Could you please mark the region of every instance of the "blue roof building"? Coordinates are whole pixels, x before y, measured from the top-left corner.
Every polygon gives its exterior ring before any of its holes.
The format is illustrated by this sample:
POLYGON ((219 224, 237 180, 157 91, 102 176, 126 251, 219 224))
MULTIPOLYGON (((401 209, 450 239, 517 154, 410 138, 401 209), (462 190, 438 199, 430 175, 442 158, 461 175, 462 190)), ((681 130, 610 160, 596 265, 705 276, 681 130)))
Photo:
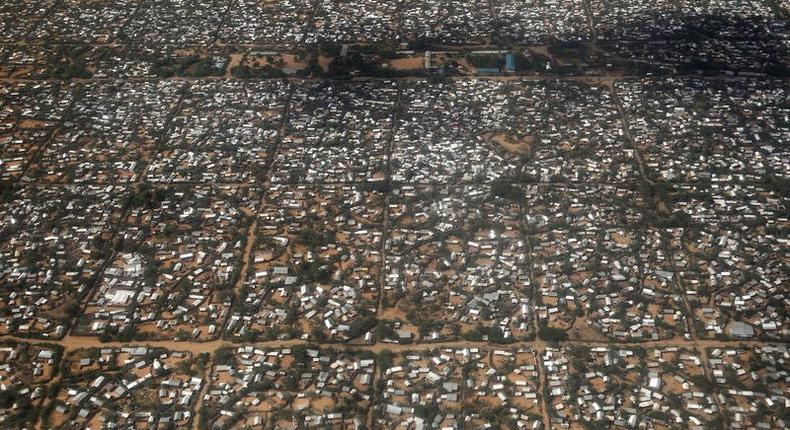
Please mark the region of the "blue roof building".
POLYGON ((478 74, 493 75, 499 75, 501 72, 499 68, 487 67, 480 67, 476 69, 478 74))
POLYGON ((515 55, 512 53, 507 53, 505 58, 506 64, 506 70, 509 72, 515 72, 516 70, 516 66, 515 55))

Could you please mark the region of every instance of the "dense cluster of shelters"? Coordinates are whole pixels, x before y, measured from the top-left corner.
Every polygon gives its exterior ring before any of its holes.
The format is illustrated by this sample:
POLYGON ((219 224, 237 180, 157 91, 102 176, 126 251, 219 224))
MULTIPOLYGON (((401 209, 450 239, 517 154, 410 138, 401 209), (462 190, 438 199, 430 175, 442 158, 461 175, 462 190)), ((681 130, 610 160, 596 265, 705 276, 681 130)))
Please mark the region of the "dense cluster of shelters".
POLYGON ((541 359, 547 374, 548 407, 553 429, 599 423, 611 428, 719 428, 723 423, 723 416, 720 412, 720 404, 711 389, 712 383, 705 374, 703 354, 696 350, 674 347, 655 349, 632 348, 628 349, 576 346, 565 348, 547 347, 541 359))
POLYGON ((790 420, 786 414, 777 413, 773 411, 786 411, 790 395, 790 375, 788 375, 788 363, 790 356, 786 345, 778 346, 763 345, 752 348, 737 348, 713 349, 708 351, 708 359, 722 408, 727 411, 727 418, 733 428, 783 429, 787 427, 790 420))
POLYGON ((397 89, 396 83, 389 81, 376 81, 357 83, 353 85, 338 85, 334 82, 323 81, 316 83, 306 83, 296 87, 290 99, 288 121, 274 161, 272 177, 272 182, 297 182, 320 183, 382 181, 387 167, 388 139, 392 125, 397 89))
POLYGON ((251 43, 288 47, 303 41, 305 26, 309 24, 315 7, 315 2, 311 0, 294 0, 263 2, 256 0, 243 0, 235 3, 234 7, 230 8, 227 19, 227 24, 220 27, 217 38, 224 43, 253 44, 251 43))
POLYGON ((275 349, 262 349, 243 346, 219 350, 212 364, 208 389, 204 394, 202 415, 209 428, 263 428, 267 424, 283 429, 326 428, 341 428, 346 429, 363 428, 367 420, 367 412, 371 406, 376 355, 368 352, 341 351, 300 346, 291 348, 275 349))
POLYGON ((392 149, 392 179, 396 181, 424 183, 440 183, 488 181, 502 177, 515 176, 518 168, 516 153, 500 149, 493 137, 486 140, 486 135, 492 133, 508 121, 507 103, 510 93, 506 83, 494 81, 468 80, 442 84, 427 85, 420 83, 407 83, 402 90, 398 126, 394 133, 392 149))
POLYGON ((507 342, 534 336, 535 323, 545 337, 632 340, 675 339, 683 336, 787 339, 789 328, 781 310, 787 305, 787 205, 782 186, 789 171, 782 142, 788 139, 786 94, 779 81, 758 82, 748 79, 648 78, 616 81, 613 88, 569 81, 459 79, 446 82, 380 80, 348 83, 223 80, 4 84, 3 177, 32 184, 6 197, 2 263, 6 332, 60 337, 79 313, 81 333, 118 336, 132 331, 169 338, 289 338, 413 342, 466 338, 507 342), (247 245, 251 246, 248 267, 241 273, 247 245), (99 184, 129 182, 128 190, 99 184), (57 203, 44 196, 70 192, 57 203), (121 244, 112 261, 107 261, 115 243, 121 244))
POLYGON ((31 186, 19 190, 10 201, 0 206, 0 311, 1 331, 6 334, 59 338, 65 334, 73 317, 79 314, 83 301, 92 289, 93 282, 100 274, 112 251, 112 244, 116 226, 123 216, 129 193, 116 186, 69 186, 52 188, 31 186))
POLYGON ((579 56, 573 62, 579 66, 595 65, 600 70, 614 68, 633 74, 651 73, 724 72, 735 74, 787 76, 789 68, 787 41, 790 30, 788 5, 780 0, 660 0, 656 1, 638 0, 509 0, 492 3, 478 0, 274 0, 270 1, 184 0, 145 0, 79 1, 27 0, 0 6, 0 41, 12 44, 0 47, 0 59, 5 59, 0 76, 32 77, 137 76, 149 74, 166 58, 172 60, 177 49, 214 48, 299 50, 346 44, 422 49, 455 49, 475 46, 526 45, 556 53, 568 49, 579 56))
POLYGON ((24 1, 3 3, 0 7, 0 40, 7 42, 22 41, 33 26, 40 23, 45 16, 59 3, 57 0, 26 0, 24 1))
POLYGON ((259 202, 260 194, 256 188, 215 186, 160 188, 142 187, 136 191, 118 235, 121 242, 114 258, 99 279, 98 287, 84 313, 79 329, 88 333, 149 338, 204 339, 219 336, 235 294, 236 284, 242 270, 242 257, 259 202))
POLYGON ((786 123, 788 94, 783 81, 735 79, 716 80, 693 78, 680 79, 668 78, 617 81, 617 93, 624 106, 630 132, 638 149, 642 152, 649 175, 662 181, 693 182, 762 182, 767 175, 787 176, 789 167, 786 150, 781 146, 790 136, 786 123))
POLYGON ((404 353, 398 363, 393 362, 382 371, 386 381, 386 386, 383 390, 382 397, 385 403, 378 405, 379 411, 375 414, 377 423, 383 428, 409 428, 414 424, 424 427, 426 418, 432 418, 429 423, 432 428, 461 422, 456 415, 461 413, 463 398, 459 395, 464 381, 463 371, 468 363, 472 365, 483 360, 482 351, 476 347, 472 349, 419 351, 404 353))
POLYGON ((195 418, 194 406, 205 383, 202 377, 203 368, 208 360, 207 354, 197 357, 187 352, 173 351, 157 348, 127 346, 123 347, 92 348, 71 350, 65 354, 59 367, 61 380, 49 392, 48 404, 41 418, 45 428, 158 428, 187 427, 195 418))
POLYGON ((442 44, 483 44, 489 41, 493 34, 493 15, 488 3, 478 0, 444 0, 432 1, 404 0, 401 5, 399 21, 400 25, 400 35, 407 40, 419 40, 435 42, 442 44))
POLYGON ((382 193, 352 185, 294 186, 274 185, 265 190, 257 221, 257 240, 250 256, 250 264, 237 305, 230 319, 228 334, 231 338, 248 339, 300 338, 314 340, 349 340, 363 335, 370 340, 378 298, 384 204, 382 193))
MULTIPOLYGON (((3 19, 0 35, 4 41, 49 41, 91 43, 121 42, 148 45, 154 44, 177 45, 206 45, 216 40, 244 44, 255 43, 276 46, 291 46, 319 41, 359 42, 400 41, 403 35, 459 43, 477 42, 491 36, 493 15, 488 3, 473 1, 454 1, 416 2, 409 0, 395 2, 373 1, 278 0, 270 2, 204 0, 132 1, 128 0, 55 2, 48 0, 31 0, 4 6, 0 13, 3 19), (451 21, 441 25, 448 17, 451 21)), ((546 16, 563 17, 546 7, 546 16)))
POLYGON ((2 399, 0 406, 0 426, 5 428, 24 427, 36 422, 40 409, 47 401, 48 385, 57 377, 59 360, 63 352, 62 346, 47 344, 34 344, 19 342, 5 342, 0 342, 0 395, 2 399))
POLYGON ((140 174, 141 161, 155 156, 158 136, 164 129, 168 116, 179 100, 179 91, 183 85, 177 82, 109 83, 98 82, 85 85, 67 118, 30 172, 27 179, 57 182, 80 183, 113 183, 134 182, 140 174))
POLYGON ((215 40, 217 32, 224 23, 224 18, 232 4, 223 0, 167 0, 165 1, 143 1, 139 4, 137 13, 131 17, 122 29, 118 39, 147 45, 158 44, 183 46, 188 45, 205 45, 215 40))
POLYGON ((380 429, 438 428, 485 428, 536 429, 542 427, 536 352, 526 348, 502 349, 464 348, 444 348, 424 351, 409 351, 390 356, 379 357, 383 386, 380 396, 380 403, 375 406, 373 428, 380 429))
POLYGON ((384 290, 384 308, 380 318, 384 325, 380 331, 383 340, 399 342, 448 340, 461 336, 478 340, 507 341, 525 338, 532 333, 531 315, 532 311, 530 281, 526 261, 526 244, 520 228, 520 205, 499 195, 489 186, 444 187, 422 186, 404 186, 393 190, 388 206, 389 230, 386 246, 387 257, 384 290))
POLYGON ((588 41, 594 33, 599 40, 617 44, 615 51, 647 45, 680 53, 668 40, 677 40, 697 54, 708 54, 711 60, 732 60, 727 55, 747 54, 748 46, 766 49, 768 40, 787 29, 782 20, 782 7, 763 0, 666 1, 592 0, 585 3, 579 0, 536 1, 530 0, 509 0, 492 5, 477 0, 385 1, 276 0, 271 2, 202 0, 134 1, 127 0, 99 1, 77 1, 27 0, 6 5, 0 11, 3 21, 0 36, 3 41, 94 43, 120 42, 146 45, 161 44, 176 46, 208 44, 216 40, 227 43, 290 47, 304 43, 327 42, 360 43, 425 41, 453 45, 469 45, 501 40, 524 44, 588 41), (753 41, 744 40, 743 35, 755 36, 753 41))
POLYGON ((525 179, 547 182, 572 181, 622 182, 635 180, 638 175, 634 155, 623 134, 617 110, 608 89, 565 81, 534 82, 530 81, 507 82, 471 80, 437 85, 410 85, 403 89, 398 127, 394 133, 392 161, 393 179, 408 182, 490 181, 498 178, 525 179))
POLYGON ((396 429, 785 429, 790 423, 788 356, 790 292, 788 186, 790 182, 787 0, 236 0, 19 0, 0 4, 0 337, 0 428, 396 429), (457 74, 498 75, 486 80, 457 74), (146 340, 168 348, 133 345, 146 340))
POLYGON ((0 180, 5 181, 18 179, 32 160, 34 156, 48 141, 67 113, 74 99, 75 93, 69 89, 69 84, 38 83, 36 84, 9 84, 0 86, 0 180))
POLYGON ((57 7, 51 10, 47 17, 34 27, 27 37, 33 40, 56 40, 67 43, 106 43, 116 38, 123 25, 135 11, 137 2, 133 0, 115 0, 109 1, 87 0, 69 0, 58 3, 57 7))
POLYGON ((590 13, 594 24, 594 29, 599 39, 604 40, 627 41, 656 40, 679 33, 683 29, 678 2, 673 0, 589 0, 590 13))
POLYGON ((239 183, 265 180, 267 163, 279 141, 283 118, 283 112, 289 89, 288 85, 277 82, 212 81, 207 81, 192 84, 162 141, 159 154, 149 165, 146 175, 148 180, 158 182, 228 182, 239 183))
POLYGON ((788 65, 786 41, 788 30, 787 9, 778 2, 759 0, 721 0, 701 1, 685 0, 675 1, 589 0, 593 27, 602 48, 631 66, 634 71, 665 73, 692 71, 725 71, 730 73, 786 75, 788 65))
POLYGON ((524 44, 539 45, 551 42, 575 42, 586 41, 590 39, 590 31, 583 1, 579 0, 560 0, 548 1, 526 0, 506 0, 492 3, 495 20, 495 26, 494 31, 496 36, 507 41, 524 44))
POLYGON ((679 185, 675 187, 671 209, 677 213, 686 214, 690 220, 688 228, 673 232, 675 239, 669 243, 675 265, 679 271, 679 280, 695 313, 694 318, 698 333, 703 336, 713 337, 786 339, 790 333, 784 310, 790 297, 783 285, 787 276, 786 258, 788 222, 786 197, 764 185, 729 183, 705 189, 697 185, 679 185))

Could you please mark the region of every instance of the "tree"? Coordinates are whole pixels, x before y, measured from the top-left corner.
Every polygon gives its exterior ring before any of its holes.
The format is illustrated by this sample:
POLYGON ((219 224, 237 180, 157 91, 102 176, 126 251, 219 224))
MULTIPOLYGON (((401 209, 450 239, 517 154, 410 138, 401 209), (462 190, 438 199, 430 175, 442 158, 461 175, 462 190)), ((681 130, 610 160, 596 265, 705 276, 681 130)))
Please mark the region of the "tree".
POLYGON ((215 364, 224 365, 231 365, 234 361, 234 354, 232 349, 227 347, 217 349, 214 353, 214 360, 213 360, 215 364))
POLYGON ((351 324, 348 333, 349 338, 352 339, 356 338, 376 326, 378 320, 372 315, 368 315, 361 318, 355 319, 351 324))
POLYGON ((393 353, 388 349, 384 349, 379 352, 377 359, 377 364, 379 367, 379 371, 383 371, 393 366, 393 353))
POLYGON ((567 340, 567 334, 564 330, 557 328, 548 326, 544 324, 540 324, 539 337, 544 340, 552 342, 561 341, 567 340))
POLYGON ((523 197, 523 192, 519 188, 508 183, 504 181, 497 181, 492 184, 491 189, 491 193, 495 196, 508 200, 517 201, 523 197))

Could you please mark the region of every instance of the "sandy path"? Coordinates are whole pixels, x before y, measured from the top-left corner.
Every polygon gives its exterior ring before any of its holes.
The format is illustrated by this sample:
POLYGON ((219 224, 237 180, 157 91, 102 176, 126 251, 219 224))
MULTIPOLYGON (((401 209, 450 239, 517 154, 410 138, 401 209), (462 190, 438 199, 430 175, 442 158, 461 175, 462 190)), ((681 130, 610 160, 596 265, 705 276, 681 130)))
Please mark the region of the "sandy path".
MULTIPOLYGON (((560 347, 577 345, 592 347, 626 348, 656 348, 679 347, 704 349, 718 348, 751 347, 769 345, 784 346, 788 344, 781 342, 722 340, 665 340, 638 342, 609 342, 576 340, 556 342, 549 342, 538 340, 515 342, 508 344, 494 344, 483 341, 470 341, 464 340, 428 343, 403 344, 379 342, 366 345, 331 343, 318 344, 299 340, 272 340, 274 341, 244 343, 243 345, 274 349, 306 344, 339 350, 361 350, 377 352, 387 349, 393 352, 402 352, 414 350, 428 350, 438 348, 506 348, 524 347, 542 351, 548 346, 560 347)), ((97 337, 69 335, 60 340, 35 339, 12 336, 4 336, 0 338, 22 342, 46 342, 60 345, 68 350, 97 347, 123 347, 131 345, 141 345, 164 348, 177 351, 186 351, 198 354, 205 352, 211 353, 220 348, 238 346, 242 344, 223 340, 216 340, 201 342, 162 340, 131 342, 100 342, 97 337)))

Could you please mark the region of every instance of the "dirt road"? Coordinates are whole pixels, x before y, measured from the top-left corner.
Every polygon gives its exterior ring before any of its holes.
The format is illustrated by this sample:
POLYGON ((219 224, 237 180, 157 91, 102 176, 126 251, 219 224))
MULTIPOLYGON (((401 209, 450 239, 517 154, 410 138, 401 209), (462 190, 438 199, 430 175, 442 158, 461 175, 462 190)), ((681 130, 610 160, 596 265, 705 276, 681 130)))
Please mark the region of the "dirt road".
MULTIPOLYGON (((701 340, 680 341, 676 340, 665 340, 638 342, 608 342, 575 340, 556 342, 548 342, 539 340, 515 342, 508 344, 493 344, 483 341, 478 342, 465 340, 412 344, 403 344, 380 342, 364 345, 336 343, 315 344, 299 340, 272 340, 274 341, 244 343, 248 345, 261 348, 283 348, 306 344, 318 347, 340 350, 362 350, 377 353, 384 350, 395 352, 449 348, 503 348, 526 347, 541 351, 545 350, 548 346, 577 346, 623 348, 632 348, 636 347, 649 348, 683 347, 688 348, 730 348, 739 346, 748 347, 764 345, 787 345, 781 342, 701 340)), ((100 342, 97 337, 68 335, 60 340, 45 340, 6 336, 0 338, 24 342, 45 342, 61 345, 67 350, 96 347, 101 348, 130 346, 128 345, 158 347, 179 351, 186 351, 196 354, 205 352, 212 353, 220 348, 237 346, 241 344, 223 340, 216 340, 200 342, 165 340, 158 340, 123 342, 100 342)))

